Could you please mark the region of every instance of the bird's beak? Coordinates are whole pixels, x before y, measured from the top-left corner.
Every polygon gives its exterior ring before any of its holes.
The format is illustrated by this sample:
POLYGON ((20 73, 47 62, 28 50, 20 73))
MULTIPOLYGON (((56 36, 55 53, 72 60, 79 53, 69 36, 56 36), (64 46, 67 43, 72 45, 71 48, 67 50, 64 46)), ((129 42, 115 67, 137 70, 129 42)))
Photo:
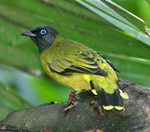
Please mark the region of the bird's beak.
POLYGON ((29 30, 28 31, 22 32, 20 35, 24 36, 35 37, 38 35, 34 34, 29 30))

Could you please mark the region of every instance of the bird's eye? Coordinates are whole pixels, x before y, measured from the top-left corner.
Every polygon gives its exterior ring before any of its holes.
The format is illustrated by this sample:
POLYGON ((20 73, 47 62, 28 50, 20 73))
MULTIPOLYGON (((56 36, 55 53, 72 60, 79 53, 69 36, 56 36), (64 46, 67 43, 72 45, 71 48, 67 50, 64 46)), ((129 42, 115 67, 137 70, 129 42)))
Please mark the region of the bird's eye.
POLYGON ((42 29, 40 32, 41 35, 46 35, 47 34, 47 30, 46 29, 42 29))

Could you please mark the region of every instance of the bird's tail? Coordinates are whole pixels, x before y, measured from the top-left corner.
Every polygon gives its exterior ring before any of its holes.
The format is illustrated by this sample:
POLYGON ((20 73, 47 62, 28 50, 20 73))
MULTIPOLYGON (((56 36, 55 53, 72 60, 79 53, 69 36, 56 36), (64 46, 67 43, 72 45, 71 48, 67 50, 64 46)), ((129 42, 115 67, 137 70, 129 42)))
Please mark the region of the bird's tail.
POLYGON ((97 83, 93 81, 91 81, 92 92, 95 94, 97 94, 98 98, 98 103, 99 101, 100 105, 102 105, 105 110, 110 110, 114 108, 118 110, 122 110, 124 108, 123 103, 123 99, 128 99, 128 95, 120 89, 120 87, 115 81, 115 83, 117 86, 117 88, 112 91, 114 92, 106 92, 105 87, 103 88, 97 83))

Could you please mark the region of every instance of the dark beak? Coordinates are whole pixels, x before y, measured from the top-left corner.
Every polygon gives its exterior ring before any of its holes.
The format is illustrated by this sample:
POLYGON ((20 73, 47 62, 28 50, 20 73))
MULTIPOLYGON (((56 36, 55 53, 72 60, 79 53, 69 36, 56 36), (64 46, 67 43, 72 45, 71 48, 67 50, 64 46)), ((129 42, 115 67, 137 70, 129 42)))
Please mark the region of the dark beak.
POLYGON ((20 35, 24 36, 35 37, 38 35, 34 34, 29 30, 28 31, 22 32, 20 35))

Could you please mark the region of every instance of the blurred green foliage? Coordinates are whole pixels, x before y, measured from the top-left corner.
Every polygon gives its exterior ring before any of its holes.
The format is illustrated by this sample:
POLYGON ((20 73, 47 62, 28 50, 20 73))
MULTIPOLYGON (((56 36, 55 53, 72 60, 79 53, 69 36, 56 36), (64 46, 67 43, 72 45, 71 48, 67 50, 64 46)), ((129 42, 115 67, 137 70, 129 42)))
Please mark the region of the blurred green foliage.
POLYGON ((129 11, 136 15, 145 21, 148 27, 150 27, 150 19, 149 15, 150 9, 150 0, 111 0, 113 1, 129 11))
MULTIPOLYGON (((150 47, 137 39, 132 37, 98 16, 75 1, 73 0, 23 0, 25 1, 17 0, 1 0, 0 3, 0 70, 0 114, 0 120, 4 118, 8 112, 19 109, 26 108, 52 101, 60 102, 64 102, 68 99, 68 95, 73 89, 61 85, 50 79, 43 78, 46 74, 42 67, 40 62, 38 50, 32 41, 28 38, 20 36, 20 33, 33 27, 39 25, 49 25, 55 28, 64 37, 78 41, 94 49, 101 53, 105 56, 118 68, 121 73, 119 76, 146 86, 150 86, 150 59, 149 55, 150 51, 150 47)), ((143 19, 149 22, 149 4, 140 0, 133 1, 125 0, 124 1, 114 0, 116 2, 143 19), (143 8, 139 5, 147 5, 143 8)))
POLYGON ((9 113, 15 110, 26 108, 28 108, 32 106, 32 105, 20 97, 14 90, 7 86, 2 84, 1 82, 0 85, 0 119, 4 119, 5 116, 9 113))

